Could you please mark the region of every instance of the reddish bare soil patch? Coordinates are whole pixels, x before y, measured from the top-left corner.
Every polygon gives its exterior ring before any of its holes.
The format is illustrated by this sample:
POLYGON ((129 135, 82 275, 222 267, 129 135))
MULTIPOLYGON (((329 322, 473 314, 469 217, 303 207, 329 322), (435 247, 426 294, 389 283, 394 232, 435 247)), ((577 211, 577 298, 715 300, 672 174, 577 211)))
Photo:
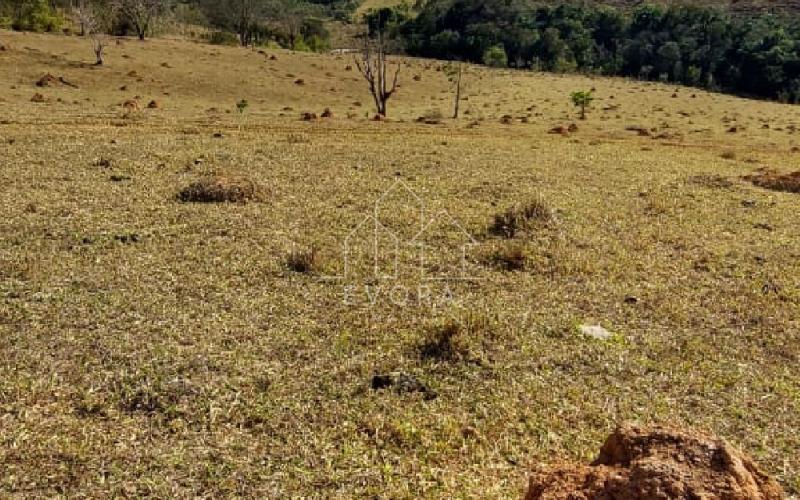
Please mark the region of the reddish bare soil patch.
POLYGON ((759 187, 776 191, 780 191, 796 193, 800 193, 800 171, 797 171, 785 174, 780 174, 774 171, 768 170, 764 170, 756 174, 742 177, 759 187))
POLYGON ((597 459, 591 466, 565 465, 537 470, 530 480, 525 500, 550 499, 617 499, 621 500, 685 498, 731 500, 776 500, 784 498, 784 493, 776 481, 759 470, 752 460, 722 440, 691 431, 659 427, 643 427, 623 425, 606 440, 597 459))

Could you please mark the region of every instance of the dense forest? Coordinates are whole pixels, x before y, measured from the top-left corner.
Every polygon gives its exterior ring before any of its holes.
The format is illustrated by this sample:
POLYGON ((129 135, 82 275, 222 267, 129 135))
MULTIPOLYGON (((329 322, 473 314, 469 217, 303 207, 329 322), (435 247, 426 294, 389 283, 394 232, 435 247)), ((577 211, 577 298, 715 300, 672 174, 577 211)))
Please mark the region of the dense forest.
POLYGON ((406 5, 370 12, 368 21, 371 31, 383 30, 399 40, 410 55, 558 72, 576 71, 671 82, 800 104, 800 19, 770 14, 735 16, 714 8, 685 5, 668 6, 644 5, 628 10, 601 5, 543 5, 524 0, 429 0, 414 14, 406 5))
POLYGON ((421 0, 368 11, 363 19, 356 19, 357 0, 0 0, 0 26, 23 30, 58 31, 68 19, 83 26, 88 11, 94 28, 117 35, 135 34, 143 38, 156 29, 158 19, 169 18, 185 24, 204 26, 213 31, 205 35, 213 43, 276 45, 295 50, 325 50, 330 48, 330 20, 346 23, 364 22, 371 35, 380 32, 393 41, 393 50, 410 55, 487 64, 495 66, 561 72, 580 72, 673 82, 715 90, 800 104, 800 16, 766 11, 739 13, 711 6, 677 4, 666 6, 645 4, 630 8, 609 6, 604 3, 559 3, 530 0, 421 0))

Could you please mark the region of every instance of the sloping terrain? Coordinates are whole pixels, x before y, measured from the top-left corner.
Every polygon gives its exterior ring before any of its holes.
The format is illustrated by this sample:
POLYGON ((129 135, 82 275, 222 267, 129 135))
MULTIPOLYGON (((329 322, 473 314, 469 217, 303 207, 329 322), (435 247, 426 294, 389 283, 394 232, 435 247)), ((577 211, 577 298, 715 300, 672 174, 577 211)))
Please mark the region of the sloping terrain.
POLYGON ((461 119, 449 120, 452 90, 437 61, 403 59, 399 92, 390 100, 388 120, 374 122, 370 96, 350 57, 216 47, 180 40, 120 41, 109 48, 107 66, 94 68, 90 44, 80 38, 0 32, 0 225, 0 496, 228 496, 337 498, 520 497, 534 464, 593 460, 597 443, 620 421, 688 425, 712 432, 744 450, 790 494, 800 494, 800 374, 798 194, 764 189, 743 178, 763 168, 783 175, 800 169, 800 108, 645 82, 469 68, 461 119), (578 120, 569 92, 594 88, 596 97, 586 121, 578 120), (602 340, 583 335, 580 325, 602 325, 602 340), (191 194, 206 185, 229 192, 207 197, 191 194), (371 260, 376 241, 385 252, 371 260))

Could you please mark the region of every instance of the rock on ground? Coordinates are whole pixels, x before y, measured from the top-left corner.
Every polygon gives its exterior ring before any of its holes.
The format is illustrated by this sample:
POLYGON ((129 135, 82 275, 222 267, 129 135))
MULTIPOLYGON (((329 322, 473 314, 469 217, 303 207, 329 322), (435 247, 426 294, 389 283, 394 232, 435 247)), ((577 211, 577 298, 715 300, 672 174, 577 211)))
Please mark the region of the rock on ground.
POLYGON ((596 461, 591 465, 564 465, 537 469, 530 480, 525 500, 585 499, 632 500, 636 499, 775 500, 784 498, 784 494, 777 482, 758 469, 752 460, 723 440, 691 431, 657 426, 645 427, 622 425, 605 442, 596 461))
POLYGON ((582 334, 595 339, 600 340, 608 340, 613 337, 613 333, 607 330, 599 325, 580 325, 579 329, 582 334))

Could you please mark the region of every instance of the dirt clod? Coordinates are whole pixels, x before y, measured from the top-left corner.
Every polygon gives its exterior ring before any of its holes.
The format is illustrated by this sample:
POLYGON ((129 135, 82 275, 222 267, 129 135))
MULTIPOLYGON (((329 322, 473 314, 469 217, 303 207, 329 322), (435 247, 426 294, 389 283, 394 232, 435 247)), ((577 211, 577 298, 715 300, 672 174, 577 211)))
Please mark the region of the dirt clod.
POLYGON ((122 107, 129 111, 139 110, 139 105, 138 101, 134 100, 126 100, 122 105, 122 107))
POLYGON ((800 193, 800 171, 797 171, 785 174, 780 174, 771 170, 764 170, 757 174, 745 176, 742 178, 759 187, 776 191, 781 191, 795 193, 800 193))
POLYGON ((54 86, 58 84, 58 79, 50 73, 46 73, 48 74, 43 75, 40 79, 36 81, 35 85, 38 87, 45 87, 54 86))
POLYGON ((414 376, 400 372, 394 372, 386 374, 378 374, 373 376, 371 382, 371 389, 378 390, 391 388, 395 390, 398 394, 418 392, 423 393, 425 399, 435 399, 437 396, 435 392, 431 390, 414 376))
POLYGON ((537 469, 530 480, 525 500, 603 498, 632 500, 641 498, 660 499, 683 498, 738 500, 776 500, 784 498, 783 491, 776 481, 765 474, 746 456, 723 440, 691 431, 658 426, 650 427, 623 425, 615 430, 602 447, 598 459, 591 465, 564 465, 537 469))

